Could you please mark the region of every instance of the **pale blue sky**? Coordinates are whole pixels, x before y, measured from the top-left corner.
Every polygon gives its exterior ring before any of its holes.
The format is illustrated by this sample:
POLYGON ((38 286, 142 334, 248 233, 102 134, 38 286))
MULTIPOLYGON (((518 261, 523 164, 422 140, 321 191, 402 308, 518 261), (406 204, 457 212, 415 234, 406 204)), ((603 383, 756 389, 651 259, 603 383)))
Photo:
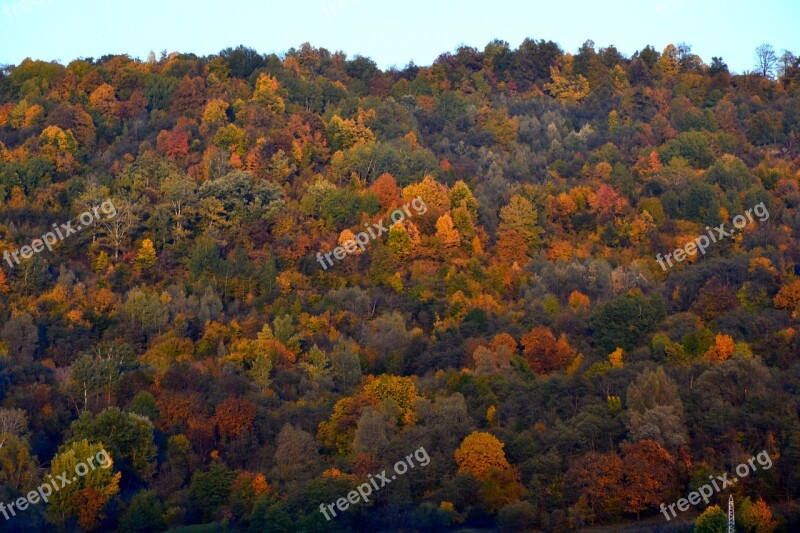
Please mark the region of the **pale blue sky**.
POLYGON ((587 39, 595 40, 597 48, 613 44, 627 56, 651 43, 660 51, 668 43, 688 42, 707 64, 713 56, 722 56, 732 70, 739 72, 753 68, 755 47, 764 42, 772 43, 779 53, 785 48, 800 54, 800 0, 622 0, 614 1, 582 0, 405 0, 399 3, 382 0, 227 0, 222 2, 169 0, 0 0, 0 64, 17 64, 26 57, 67 62, 78 57, 97 57, 110 53, 125 53, 145 60, 149 51, 182 51, 205 55, 219 52, 222 48, 244 44, 264 53, 281 53, 308 40, 313 46, 370 56, 383 68, 393 65, 402 67, 412 60, 419 65, 429 65, 441 52, 452 51, 462 43, 482 49, 493 37, 508 41, 514 48, 526 37, 553 40, 572 53, 587 39))

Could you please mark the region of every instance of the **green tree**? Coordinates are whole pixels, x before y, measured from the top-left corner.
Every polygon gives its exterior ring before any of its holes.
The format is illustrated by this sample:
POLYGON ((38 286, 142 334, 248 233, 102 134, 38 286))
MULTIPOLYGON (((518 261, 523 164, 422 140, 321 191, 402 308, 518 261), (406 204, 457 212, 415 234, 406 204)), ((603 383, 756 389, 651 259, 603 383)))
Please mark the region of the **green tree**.
POLYGON ((236 471, 228 469, 223 463, 215 462, 205 471, 196 471, 192 477, 189 487, 189 499, 202 515, 204 520, 212 519, 228 499, 233 483, 237 476, 236 471))
POLYGON ((590 320, 594 341, 601 347, 609 353, 619 347, 626 351, 630 351, 637 346, 646 342, 646 336, 654 331, 666 315, 663 302, 658 295, 647 297, 640 293, 632 294, 628 293, 613 301, 597 307, 590 320))
POLYGON ((120 530, 126 532, 157 532, 166 530, 167 528, 163 518, 164 512, 164 506, 161 500, 155 492, 151 491, 142 491, 134 495, 127 510, 120 520, 120 530))
POLYGON ((694 531, 696 533, 725 533, 727 530, 727 515, 716 505, 711 505, 696 519, 694 531))
POLYGON ((132 413, 126 413, 115 407, 110 407, 96 416, 86 412, 73 422, 71 428, 73 435, 69 442, 84 440, 95 442, 102 439, 106 443, 107 449, 117 460, 117 468, 124 473, 129 472, 133 473, 140 479, 146 481, 155 473, 155 459, 157 450, 153 440, 153 424, 147 417, 132 413))

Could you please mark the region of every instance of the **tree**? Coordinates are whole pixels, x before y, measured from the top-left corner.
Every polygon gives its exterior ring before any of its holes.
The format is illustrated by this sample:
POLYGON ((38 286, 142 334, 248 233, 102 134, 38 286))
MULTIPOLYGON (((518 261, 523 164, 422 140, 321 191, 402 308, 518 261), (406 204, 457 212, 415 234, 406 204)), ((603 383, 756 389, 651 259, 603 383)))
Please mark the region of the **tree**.
POLYGON ((318 456, 318 445, 311 434, 299 428, 287 423, 282 428, 277 438, 275 454, 274 458, 278 468, 284 473, 310 465, 318 456))
POLYGON ((134 413, 126 413, 115 407, 110 407, 96 416, 88 412, 84 412, 71 426, 72 438, 67 442, 76 442, 83 441, 96 442, 103 440, 109 453, 116 458, 116 464, 122 473, 132 472, 141 480, 146 481, 155 473, 156 467, 155 461, 157 449, 154 443, 153 424, 148 418, 134 413))
MULTIPOLYGON (((85 475, 77 476, 70 483, 51 495, 47 515, 47 520, 62 527, 71 519, 75 518, 82 529, 89 531, 99 528, 105 516, 102 512, 108 504, 111 498, 119 492, 120 472, 113 473, 113 463, 110 458, 104 464, 88 470, 85 475)), ((79 463, 86 465, 88 458, 100 457, 106 454, 104 445, 100 441, 93 445, 86 440, 81 440, 61 447, 59 453, 51 462, 50 474, 55 478, 66 473, 68 476, 78 474, 77 467, 79 463)))
POLYGON ((72 366, 66 388, 77 411, 81 411, 95 408, 99 405, 107 407, 112 404, 112 398, 117 394, 123 373, 133 368, 134 352, 130 345, 124 343, 102 342, 86 352, 82 352, 72 366))
POLYGON ((455 459, 458 466, 458 472, 469 473, 482 482, 489 478, 491 469, 506 470, 512 468, 507 460, 503 449, 505 445, 490 433, 478 431, 474 431, 465 438, 455 452, 455 459))
POLYGON ((483 374, 491 374, 505 372, 511 368, 511 364, 514 354, 507 346, 502 345, 492 349, 482 346, 478 346, 473 353, 473 357, 476 372, 483 374))
POLYGON ((718 505, 711 505, 705 509, 701 515, 696 519, 694 529, 695 533, 725 533, 727 530, 727 516, 718 505))
POLYGON ((677 384, 665 373, 661 366, 655 371, 645 370, 628 386, 626 400, 628 417, 626 424, 633 442, 653 440, 674 454, 689 441, 688 433, 685 422, 684 406, 678 392, 677 384))
POLYGON ((273 369, 273 362, 270 354, 264 353, 259 353, 255 358, 247 372, 262 392, 269 389, 271 382, 270 375, 273 369))
POLYGON ((388 437, 393 425, 393 421, 380 406, 369 406, 363 409, 354 434, 353 449, 358 452, 369 453, 376 456, 380 455, 388 445, 389 441, 388 437))
POLYGON ((222 506, 227 502, 233 483, 237 476, 236 471, 228 469, 222 462, 215 462, 205 471, 196 471, 193 475, 188 489, 190 503, 202 514, 204 522, 213 519, 222 506))
POLYGON ((565 335, 561 335, 558 339, 548 328, 539 326, 534 328, 522 337, 523 352, 522 354, 531 369, 538 374, 547 374, 565 368, 576 353, 569 345, 565 335))
POLYGON ((591 91, 588 80, 582 75, 573 73, 573 58, 568 54, 564 58, 562 68, 550 66, 550 75, 552 82, 545 85, 545 89, 549 91, 552 96, 562 103, 569 104, 575 104, 579 103, 589 95, 591 91))
POLYGON ((167 526, 164 520, 164 506, 161 500, 154 491, 144 490, 134 495, 127 510, 120 520, 120 530, 126 532, 134 533, 144 531, 150 531, 157 532, 166 530, 167 526))
POLYGON ((717 334, 714 343, 705 355, 706 359, 711 362, 720 362, 728 359, 736 352, 736 347, 734 339, 727 335, 721 334, 717 334))
POLYGON ((748 496, 738 505, 737 516, 740 530, 746 533, 771 533, 778 527, 779 523, 773 519, 773 514, 766 502, 760 497, 754 504, 748 496))
POLYGON ((0 408, 0 449, 2 449, 6 440, 11 437, 18 437, 23 435, 27 432, 28 426, 28 421, 26 413, 23 409, 10 409, 0 408))
POLYGON ((255 50, 241 45, 235 48, 227 48, 221 51, 219 55, 227 64, 227 68, 231 76, 242 78, 247 78, 256 70, 265 66, 266 64, 264 57, 255 50))
POLYGON ((356 384, 361 377, 362 372, 358 345, 351 340, 340 338, 334 346, 330 356, 333 369, 333 376, 334 380, 340 388, 345 390, 356 384))
POLYGON ((461 237, 457 229, 455 229, 452 218, 446 213, 436 221, 436 238, 446 247, 451 247, 459 245, 461 241, 461 237))
POLYGON ((157 259, 156 251, 151 239, 144 239, 141 244, 140 248, 137 253, 136 260, 137 267, 143 272, 151 272, 154 267, 155 267, 157 259))
POLYGON ((277 80, 268 74, 262 72, 256 82, 256 87, 253 96, 252 101, 267 108, 275 114, 279 114, 283 113, 285 109, 285 105, 282 97, 278 94, 280 86, 277 80))
MULTIPOLYGON (((0 487, 4 487, 21 494, 33 489, 39 477, 37 457, 30 454, 30 446, 27 440, 11 433, 0 433, 0 465, 0 487)), ((4 490, 0 490, 0 494, 5 494, 4 490)))
POLYGON ((379 176, 371 186, 370 189, 377 197, 383 210, 387 210, 398 203, 400 199, 401 192, 393 176, 389 173, 384 173, 379 176))
POLYGON ((33 356, 37 349, 39 341, 37 329, 30 314, 26 313, 13 314, 9 320, 5 323, 0 334, 0 340, 6 344, 8 356, 13 360, 21 364, 32 361, 33 356))
POLYGON ((396 404, 400 411, 397 422, 401 424, 412 424, 415 420, 415 412, 414 414, 415 403, 419 395, 415 384, 413 378, 384 374, 377 377, 368 376, 365 381, 364 388, 365 394, 372 397, 381 402, 386 400, 390 400, 396 404))
POLYGON ((791 312, 793 318, 800 318, 800 278, 790 280, 790 281, 783 285, 774 298, 774 304, 777 309, 785 309, 791 312))
POLYGON ((465 438, 455 452, 455 460, 459 467, 458 472, 470 474, 481 482, 480 493, 490 512, 495 513, 508 504, 518 502, 525 488, 519 483, 519 472, 509 464, 503 450, 504 444, 488 432, 473 431, 465 438))
POLYGON ((230 438, 235 438, 240 436, 250 430, 256 415, 256 406, 248 400, 240 398, 229 397, 217 406, 214 418, 215 423, 221 435, 230 438))
POLYGON ((762 77, 770 79, 773 77, 774 71, 778 63, 778 57, 772 45, 766 43, 758 46, 755 51, 756 63, 756 70, 762 77))
POLYGON ((627 293, 616 300, 597 306, 589 322, 593 332, 593 338, 598 345, 609 352, 619 347, 625 350, 630 351, 645 340, 648 333, 653 332, 666 315, 663 302, 657 294, 649 298, 640 293, 627 293))
POLYGON ((131 319, 132 323, 138 325, 141 331, 148 333, 160 332, 162 327, 166 325, 169 318, 169 314, 158 294, 150 290, 135 288, 128 292, 125 302, 122 308, 125 314, 131 319))
POLYGON ((638 520, 640 512, 657 506, 666 500, 675 482, 675 462, 670 454, 654 441, 644 440, 633 444, 623 443, 621 447, 625 474, 621 492, 624 510, 636 514, 638 520))
POLYGON ((521 195, 515 195, 510 199, 509 204, 500 209, 500 220, 501 218, 500 230, 512 230, 521 235, 529 247, 533 247, 539 244, 539 237, 542 231, 538 224, 538 213, 529 200, 521 195))
POLYGON ((114 250, 114 257, 115 261, 119 259, 119 254, 125 241, 126 237, 132 229, 137 225, 139 220, 138 213, 138 205, 118 198, 112 200, 117 213, 114 216, 102 219, 99 223, 105 232, 106 236, 114 250))
POLYGON ((565 477, 567 486, 576 492, 576 499, 583 498, 591 510, 591 515, 600 518, 610 518, 622 511, 622 501, 621 492, 624 474, 624 466, 622 461, 616 453, 608 453, 588 452, 575 461, 570 467, 565 477))
POLYGON ((170 204, 175 223, 175 237, 180 238, 186 236, 184 232, 184 225, 187 218, 192 212, 196 199, 197 186, 195 182, 183 174, 173 174, 161 182, 161 192, 165 198, 170 204))

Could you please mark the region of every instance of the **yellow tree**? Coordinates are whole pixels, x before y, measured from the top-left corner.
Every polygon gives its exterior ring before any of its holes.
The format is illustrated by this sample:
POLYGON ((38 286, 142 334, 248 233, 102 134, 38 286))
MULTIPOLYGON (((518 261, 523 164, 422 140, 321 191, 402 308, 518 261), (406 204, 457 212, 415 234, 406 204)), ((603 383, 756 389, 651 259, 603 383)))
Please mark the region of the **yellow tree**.
POLYGON ((730 358, 736 352, 736 347, 734 339, 727 335, 721 334, 717 334, 714 343, 705 355, 706 359, 711 362, 721 362, 730 358))
POLYGON ((278 93, 280 88, 278 81, 267 73, 261 73, 256 83, 256 87, 253 96, 252 101, 258 104, 265 106, 273 112, 277 114, 283 113, 285 109, 284 101, 278 93))
POLYGON ((489 478, 490 469, 506 470, 511 468, 503 450, 504 444, 490 433, 478 431, 474 431, 464 439, 454 455, 457 464, 459 473, 469 473, 479 480, 483 481, 489 478))
POLYGON ((678 52, 676 47, 672 44, 668 44, 663 51, 656 64, 659 71, 667 78, 673 77, 680 72, 680 64, 678 60, 678 52))
POLYGON ((113 473, 113 463, 102 443, 90 444, 86 439, 72 443, 66 447, 51 461, 51 474, 54 478, 65 473, 70 477, 75 476, 72 482, 51 495, 47 515, 48 522, 62 526, 72 518, 76 518, 80 527, 87 531, 98 529, 104 517, 102 513, 111 497, 118 493, 121 473, 113 473), (89 458, 96 459, 93 469, 87 465, 89 458), (84 475, 76 475, 85 470, 84 475))
POLYGON ((100 111, 104 114, 109 115, 113 114, 116 110, 117 104, 114 87, 108 84, 103 84, 93 91, 89 97, 89 101, 92 107, 100 111))
POLYGON ((538 212, 527 198, 517 194, 511 197, 509 204, 500 209, 500 231, 507 231, 512 230, 521 236, 530 248, 539 244, 539 240, 542 230, 538 223, 538 212))
POLYGON ((624 365, 624 350, 618 347, 616 350, 609 355, 609 362, 612 368, 622 368, 624 365))
POLYGON ((338 240, 338 244, 343 247, 348 252, 359 256, 362 252, 361 248, 357 246, 354 233, 348 229, 344 229, 340 234, 338 240))
POLYGON ((136 264, 142 272, 149 271, 155 266, 157 259, 157 255, 152 240, 148 239, 144 239, 137 253, 136 260, 136 264))
POLYGON ((407 377, 388 375, 384 374, 376 378, 372 377, 367 378, 364 389, 365 393, 379 401, 388 400, 395 402, 400 409, 400 422, 404 424, 409 424, 415 421, 414 407, 418 396, 418 391, 411 377, 407 377))
POLYGON ((211 99, 206 105, 202 117, 202 126, 208 131, 214 128, 226 125, 228 120, 227 116, 227 112, 229 105, 226 101, 218 99, 211 99))
POLYGON ((474 431, 464 439, 459 447, 455 452, 455 459, 459 467, 458 472, 470 474, 481 482, 481 495, 490 511, 496 512, 504 506, 519 500, 525 488, 519 483, 519 472, 508 463, 503 450, 504 444, 491 434, 486 432, 474 431))
POLYGON ((424 202, 428 210, 427 213, 432 217, 438 217, 450 210, 450 200, 448 188, 444 185, 438 182, 430 175, 426 175, 421 182, 409 185, 403 189, 402 195, 405 200, 409 201, 419 196, 424 202))
POLYGON ((578 103, 588 96, 590 92, 590 87, 587 79, 581 75, 573 75, 573 59, 570 54, 566 54, 563 61, 561 68, 554 66, 550 67, 552 82, 545 85, 546 90, 561 103, 570 104, 574 104, 578 103))
POLYGON ((437 220, 436 225, 436 238, 446 247, 453 247, 458 245, 461 241, 461 237, 457 229, 455 229, 453 221, 449 214, 446 213, 437 220))

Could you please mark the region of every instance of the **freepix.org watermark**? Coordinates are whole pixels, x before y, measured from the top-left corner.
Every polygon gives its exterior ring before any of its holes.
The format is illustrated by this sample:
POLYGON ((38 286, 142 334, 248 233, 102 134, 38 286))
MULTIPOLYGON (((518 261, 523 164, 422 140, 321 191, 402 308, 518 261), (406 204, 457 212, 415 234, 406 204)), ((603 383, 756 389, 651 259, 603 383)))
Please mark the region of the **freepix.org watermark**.
POLYGON ((30 245, 26 245, 14 251, 4 251, 3 258, 11 268, 20 264, 20 257, 23 259, 30 259, 34 253, 41 253, 46 247, 49 251, 53 252, 53 245, 71 235, 78 232, 82 229, 91 225, 100 219, 100 212, 106 215, 105 220, 110 219, 117 215, 117 210, 111 200, 106 200, 99 206, 93 207, 91 211, 87 211, 81 214, 77 218, 78 222, 73 228, 73 220, 61 225, 53 224, 54 231, 43 234, 41 238, 32 240, 30 245), (13 258, 15 263, 11 263, 13 258))
POLYGON ((373 491, 373 486, 376 492, 396 479, 398 475, 403 475, 408 471, 409 465, 412 470, 415 466, 413 459, 416 459, 420 466, 427 466, 430 462, 430 458, 424 447, 421 447, 412 454, 407 455, 404 460, 397 461, 394 466, 395 473, 389 478, 384 470, 379 474, 377 474, 373 477, 370 473, 368 476, 369 481, 358 486, 357 489, 349 492, 346 498, 340 498, 333 504, 320 503, 320 511, 329 522, 331 518, 328 514, 328 510, 335 518, 337 515, 334 506, 342 512, 346 510, 351 504, 355 505, 360 501, 369 502, 369 497, 373 491), (380 482, 380 487, 378 484, 378 479, 380 482))
POLYGON ((19 2, 15 3, 10 6, 5 4, 2 9, 7 18, 12 22, 21 16, 20 11, 23 13, 27 13, 31 11, 32 7, 40 5, 44 3, 52 4, 54 0, 20 0, 19 2))
POLYGON ((688 510, 690 505, 698 505, 702 499, 705 504, 708 504, 712 495, 734 485, 741 478, 747 477, 751 470, 756 473, 757 469, 755 464, 756 460, 763 470, 769 470, 773 464, 768 452, 765 450, 752 457, 746 463, 742 463, 737 466, 735 470, 739 478, 733 477, 729 480, 727 472, 720 476, 708 476, 711 482, 700 487, 695 491, 688 494, 686 498, 682 498, 668 506, 662 503, 660 509, 667 521, 671 520, 668 510, 672 513, 673 518, 677 516, 674 508, 677 504, 678 511, 683 512, 688 510))
POLYGON ((656 259, 663 271, 667 270, 664 261, 668 263, 670 267, 674 266, 670 258, 674 258, 678 262, 683 262, 687 257, 696 255, 699 250, 704 256, 707 249, 710 245, 734 234, 737 229, 742 229, 750 222, 754 222, 753 213, 757 216, 759 221, 763 222, 769 219, 770 215, 764 203, 761 203, 745 211, 745 215, 737 215, 732 221, 735 228, 725 232, 725 223, 721 224, 713 229, 707 226, 705 227, 709 231, 708 235, 702 235, 691 241, 662 258, 661 253, 657 254, 656 259))
MULTIPOLYGON (((323 270, 327 270, 328 266, 333 266, 331 255, 339 261, 343 260, 347 254, 352 254, 356 252, 359 247, 363 253, 370 240, 376 239, 384 233, 388 233, 389 229, 385 226, 383 218, 377 223, 366 223, 367 231, 362 231, 355 235, 354 238, 343 243, 343 246, 339 246, 324 255, 319 251, 317 255, 317 261, 322 265, 323 270), (324 261, 327 260, 328 264, 324 261)), ((415 215, 424 215, 427 211, 427 206, 419 195, 410 202, 397 209, 390 214, 392 225, 403 222, 407 218, 411 218, 412 214, 408 207, 412 207, 415 215)))
POLYGON ((75 465, 75 474, 70 480, 68 472, 63 472, 54 479, 52 475, 48 474, 49 479, 48 482, 41 485, 35 490, 30 491, 27 495, 9 503, 0 502, 0 511, 7 520, 16 515, 15 506, 17 511, 24 511, 31 505, 35 505, 41 501, 48 502, 48 499, 53 493, 58 491, 65 486, 77 481, 78 477, 82 477, 99 466, 104 469, 111 467, 113 462, 109 454, 102 448, 94 457, 88 457, 84 462, 80 462, 75 465))

